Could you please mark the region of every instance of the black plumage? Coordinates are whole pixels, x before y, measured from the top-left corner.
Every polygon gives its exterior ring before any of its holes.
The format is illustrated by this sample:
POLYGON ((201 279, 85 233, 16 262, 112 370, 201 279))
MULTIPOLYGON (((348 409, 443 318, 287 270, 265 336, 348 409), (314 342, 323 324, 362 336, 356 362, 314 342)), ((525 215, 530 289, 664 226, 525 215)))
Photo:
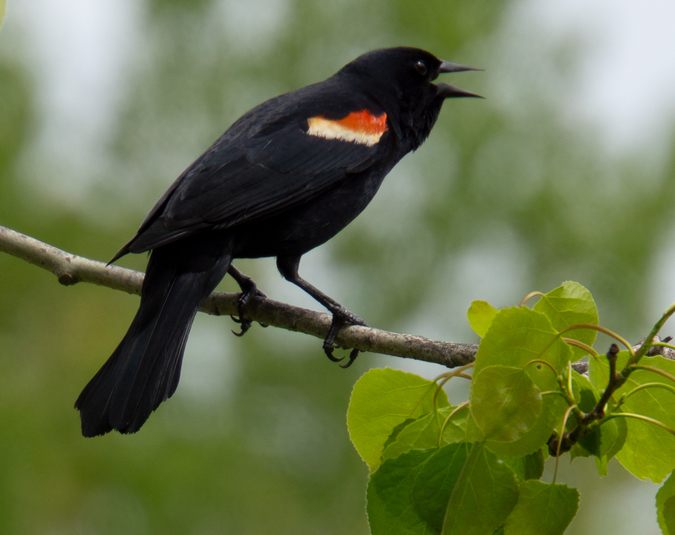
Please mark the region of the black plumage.
MULTIPOLYGON (((356 59, 327 80, 269 100, 243 115, 171 185, 142 223, 136 235, 117 253, 111 262, 128 253, 152 251, 142 291, 140 308, 128 331, 114 353, 85 388, 77 401, 84 436, 100 435, 114 429, 126 434, 137 431, 161 402, 172 396, 178 384, 183 352, 196 311, 229 270, 248 293, 242 302, 242 313, 247 298, 257 291, 252 283, 230 265, 235 258, 276 257, 281 275, 304 289, 333 313, 332 337, 342 325, 364 322, 298 276, 300 256, 331 238, 357 216, 373 198, 385 176, 402 157, 425 141, 438 116, 445 97, 478 96, 446 84, 433 84, 439 73, 473 69, 442 61, 427 52, 412 48, 375 50, 356 59)), ((331 339, 326 347, 330 357, 331 339)))

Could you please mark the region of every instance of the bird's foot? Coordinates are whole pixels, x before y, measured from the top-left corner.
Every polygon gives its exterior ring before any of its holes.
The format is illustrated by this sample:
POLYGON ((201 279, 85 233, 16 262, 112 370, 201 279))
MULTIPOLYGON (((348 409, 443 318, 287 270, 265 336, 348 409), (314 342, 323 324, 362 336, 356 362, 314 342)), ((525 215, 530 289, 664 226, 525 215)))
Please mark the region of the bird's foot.
MULTIPOLYGON (((344 357, 335 357, 333 353, 335 346, 335 340, 341 328, 350 325, 354 325, 367 326, 364 320, 344 308, 341 307, 331 310, 333 317, 329 331, 323 345, 324 351, 331 362, 340 362, 344 360, 344 357)), ((348 358, 348 362, 339 366, 346 369, 351 366, 358 356, 360 350, 356 349, 352 349, 348 358)))
MULTIPOLYGON (((238 316, 232 315, 231 318, 234 322, 239 324, 241 330, 237 332, 233 330, 233 334, 240 337, 244 335, 252 326, 252 320, 245 317, 246 309, 251 300, 255 297, 267 298, 266 294, 259 290, 252 279, 248 278, 242 285, 242 292, 239 297, 237 305, 238 316)), ((264 324, 261 324, 264 328, 268 326, 264 324)))

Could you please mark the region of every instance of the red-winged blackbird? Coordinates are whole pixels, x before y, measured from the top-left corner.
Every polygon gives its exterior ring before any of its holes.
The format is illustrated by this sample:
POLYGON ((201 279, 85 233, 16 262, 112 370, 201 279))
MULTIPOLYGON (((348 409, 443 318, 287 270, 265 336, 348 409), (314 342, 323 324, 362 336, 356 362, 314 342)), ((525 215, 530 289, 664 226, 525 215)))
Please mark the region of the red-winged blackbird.
MULTIPOLYGON (((281 276, 305 290, 333 314, 333 323, 324 347, 331 359, 334 337, 342 325, 366 323, 298 276, 300 256, 333 237, 359 214, 373 198, 385 176, 404 155, 418 148, 431 132, 445 98, 479 96, 445 83, 432 84, 439 74, 475 69, 444 61, 421 49, 395 48, 372 51, 357 58, 328 79, 269 100, 244 114, 201 156, 187 168, 155 205, 134 236, 115 256, 111 262, 128 253, 152 251, 142 289, 140 307, 125 337, 105 364, 84 389, 74 405, 80 412, 83 436, 101 435, 115 429, 122 433, 136 433, 161 402, 172 396, 178 384, 184 350, 195 313, 228 271, 243 289, 238 315, 244 332, 251 323, 244 319, 246 302, 259 293, 253 281, 231 266, 234 258, 276 257, 281 276)), ((353 351, 349 363, 357 356, 353 351)))

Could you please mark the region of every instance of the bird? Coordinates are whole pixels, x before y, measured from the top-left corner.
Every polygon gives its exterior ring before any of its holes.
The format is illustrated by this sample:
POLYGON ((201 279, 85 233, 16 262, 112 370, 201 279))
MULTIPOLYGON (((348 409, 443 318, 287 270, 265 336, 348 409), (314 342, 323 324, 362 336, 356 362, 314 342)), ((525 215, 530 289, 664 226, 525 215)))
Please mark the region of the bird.
MULTIPOLYGON (((138 311, 120 344, 83 390, 74 405, 80 414, 82 435, 90 438, 116 430, 124 435, 137 432, 159 405, 173 395, 178 385, 185 346, 196 312, 228 272, 243 289, 237 306, 242 335, 250 326, 245 307, 254 296, 264 296, 253 280, 233 266, 233 259, 274 257, 281 276, 307 292, 332 314, 332 323, 323 348, 330 359, 338 361, 332 352, 336 335, 344 325, 366 325, 364 321, 298 275, 301 256, 332 238, 360 214, 373 198, 388 173, 403 156, 419 147, 431 132, 445 99, 481 96, 437 80, 439 74, 481 70, 442 60, 423 50, 407 46, 370 51, 356 58, 326 80, 274 97, 245 113, 174 181, 145 218, 133 238, 119 250, 110 263, 129 253, 150 252, 138 311)), ((354 349, 349 356, 350 365, 359 353, 354 349)))

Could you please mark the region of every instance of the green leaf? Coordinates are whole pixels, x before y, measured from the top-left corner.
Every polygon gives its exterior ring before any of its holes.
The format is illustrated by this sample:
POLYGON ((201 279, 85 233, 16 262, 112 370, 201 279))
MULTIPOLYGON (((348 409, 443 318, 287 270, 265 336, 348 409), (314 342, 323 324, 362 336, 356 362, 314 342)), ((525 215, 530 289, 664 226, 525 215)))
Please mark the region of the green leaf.
POLYGON ((514 507, 518 499, 518 484, 513 471, 480 443, 474 443, 449 500, 442 531, 442 535, 476 535, 491 534, 502 525, 514 507))
POLYGON ((596 457, 594 458, 596 465, 596 467, 600 476, 606 476, 608 473, 608 467, 609 459, 606 457, 596 457))
POLYGON ((416 420, 411 421, 397 434, 394 440, 385 444, 384 450, 382 453, 382 460, 395 458, 413 449, 431 449, 439 447, 440 426, 438 413, 429 413, 416 420))
POLYGON ((616 441, 619 440, 619 426, 616 419, 609 420, 605 420, 598 425, 598 429, 600 432, 600 443, 597 454, 600 458, 605 455, 616 445, 616 441))
MULTIPOLYGON (((451 419, 447 423, 443 435, 443 439, 445 443, 470 442, 466 437, 467 431, 467 426, 470 414, 469 407, 466 406, 456 412, 451 419)), ((445 409, 441 409, 441 413, 447 412, 449 416, 450 411, 445 409)), ((453 411, 455 409, 451 407, 453 411)))
MULTIPOLYGON (((572 371, 572 384, 573 396, 579 407, 583 412, 587 413, 594 409, 600 396, 596 389, 587 377, 572 371)), ((570 454, 572 459, 579 457, 601 456, 601 449, 602 433, 600 427, 597 424, 590 429, 589 433, 581 437, 577 443, 571 449, 570 454)), ((572 413, 568 422, 567 430, 574 429, 578 423, 576 416, 572 413)))
POLYGON ((605 426, 612 422, 616 425, 616 437, 612 443, 611 440, 611 436, 613 436, 613 431, 602 436, 607 436, 609 437, 601 442, 601 454, 605 456, 608 460, 614 457, 623 447, 627 434, 627 428, 626 419, 616 419, 602 422, 603 434, 605 426))
POLYGON ((523 437, 535 424, 541 411, 542 401, 541 395, 529 376, 523 369, 504 366, 490 366, 482 369, 473 379, 470 398, 471 413, 487 439, 502 442, 513 442, 523 437))
POLYGON ((498 311, 488 303, 485 301, 473 301, 467 313, 468 318, 470 325, 475 332, 482 338, 484 337, 498 311))
MULTIPOLYGON (((595 389, 599 392, 604 392, 604 391, 608 385, 609 375, 609 369, 606 355, 601 355, 597 358, 591 357, 589 361, 588 378, 595 389)), ((617 364, 617 370, 620 371, 627 362, 630 355, 628 351, 620 351, 618 355, 617 364), (618 367, 619 363, 623 363, 621 367, 618 367)))
POLYGON ((659 525, 664 535, 675 535, 675 472, 670 475, 656 495, 657 517, 659 525))
POLYGON ((542 477, 544 469, 544 457, 543 450, 540 449, 535 452, 521 457, 504 456, 499 458, 506 464, 523 480, 538 479, 542 477))
POLYGON ((652 424, 632 419, 627 419, 627 436, 622 450, 617 453, 616 457, 623 466, 637 477, 641 479, 649 478, 654 482, 660 482, 672 471, 675 464, 675 439, 666 431, 652 424))
POLYGON ((556 426, 561 424, 564 414, 568 406, 566 402, 561 396, 555 395, 545 395, 542 400, 542 407, 541 412, 534 426, 521 438, 514 442, 507 443, 490 441, 486 442, 486 446, 492 451, 499 455, 522 456, 533 453, 540 449, 548 442, 553 430, 556 426))
MULTIPOLYGON (((588 323, 597 325, 599 321, 597 307, 589 291, 579 283, 567 281, 561 286, 542 296, 535 306, 533 310, 544 313, 551 321, 554 328, 559 332, 571 325, 582 323, 588 323)), ((591 346, 595 340, 598 331, 587 329, 575 329, 565 333, 563 337, 574 339, 591 346)), ((574 346, 575 360, 582 357, 588 353, 574 346)))
POLYGON ((664 523, 666 527, 668 535, 675 533, 675 497, 670 497, 664 502, 663 507, 663 513, 664 523))
MULTIPOLYGON (((495 317, 489 330, 481 342, 476 357, 474 370, 475 377, 487 366, 502 365, 523 368, 534 359, 543 360, 551 364, 557 373, 561 373, 572 357, 572 352, 569 346, 561 340, 548 318, 542 313, 526 308, 515 307, 500 310, 495 317)), ((527 372, 541 391, 558 390, 556 375, 547 365, 528 365, 527 372)))
POLYGON ((392 431, 391 435, 388 437, 383 446, 383 449, 385 449, 392 444, 397 440, 399 435, 410 425, 417 421, 416 419, 410 418, 405 420, 401 423, 396 426, 392 431))
POLYGON ((606 476, 608 463, 621 449, 624 445, 627 433, 626 419, 616 418, 602 421, 601 430, 600 455, 595 457, 596 466, 600 476, 606 476))
POLYGON ((456 407, 445 407, 434 413, 429 413, 412 422, 405 426, 391 443, 387 444, 382 455, 383 459, 395 458, 413 449, 429 449, 438 447, 442 445, 464 441, 466 433, 465 429, 468 412, 468 407, 460 410, 445 425, 443 443, 439 443, 441 428, 450 414, 454 411, 456 407))
MULTIPOLYGON (((666 430, 654 424, 633 418, 626 418, 627 433, 622 447, 616 456, 620 463, 638 478, 643 479, 649 478, 655 482, 660 482, 675 469, 675 436, 666 430)), ((663 388, 650 387, 637 392, 629 397, 620 408, 620 412, 642 415, 652 418, 675 430, 675 394, 663 388)), ((614 398, 618 400, 621 396, 646 383, 662 383, 674 386, 672 381, 657 373, 645 370, 637 369, 629 377, 625 384, 615 392, 614 398)), ((606 383, 609 371, 606 358, 602 357, 599 363, 594 360, 590 361, 589 376, 594 385, 606 383)), ((663 370, 671 374, 675 374, 675 361, 656 356, 643 358, 640 363, 663 370)), ((629 357, 628 351, 623 351, 618 354, 617 369, 622 370, 629 357)), ((613 400, 609 405, 610 409, 615 406, 613 400)))
POLYGON ((599 393, 588 377, 584 376, 573 370, 572 371, 573 393, 575 401, 583 412, 590 412, 596 405, 600 397, 599 393))
POLYGON ((600 457, 604 457, 618 439, 619 433, 618 425, 614 419, 604 420, 601 425, 597 424, 591 426, 588 433, 580 438, 577 444, 572 448, 571 452, 572 458, 593 456, 600 457))
POLYGON ((557 484, 546 484, 539 481, 533 480, 522 482, 519 487, 520 494, 516 505, 506 523, 504 531, 504 535, 562 535, 576 514, 578 508, 579 494, 576 489, 557 484))
MULTIPOLYGON (((347 420, 350 437, 359 454, 368 465, 372 473, 379 465, 383 450, 396 429, 400 433, 405 427, 406 420, 414 421, 421 416, 434 410, 434 396, 437 391, 437 384, 416 375, 386 368, 388 369, 372 369, 361 377, 354 386, 348 410, 347 420)), ((445 393, 442 389, 438 391, 436 402, 439 408, 450 406, 445 393)))
POLYGON ((589 457, 593 456, 600 457, 600 452, 601 434, 599 426, 594 426, 589 433, 579 438, 578 442, 570 450, 571 459, 574 459, 578 457, 589 457))
MULTIPOLYGON (((542 313, 525 308, 517 308, 501 309, 495 317, 488 332, 481 342, 475 361, 474 372, 476 378, 485 367, 498 365, 524 368, 540 391, 552 392, 559 390, 556 374, 562 372, 572 356, 571 348, 559 338, 549 319, 542 313), (534 360, 543 360, 551 364, 556 371, 545 365, 531 362, 534 360)), ((487 442, 487 447, 498 454, 517 456, 532 453, 543 446, 548 440, 554 427, 562 417, 567 407, 566 402, 559 396, 551 394, 544 397, 541 414, 532 428, 518 440, 511 443, 487 442)), ((473 417, 467 423, 467 439, 476 441, 484 438, 482 431, 473 417)))
POLYGON ((371 476, 367 491, 367 512, 372 535, 392 535, 439 534, 442 527, 443 520, 448 501, 466 462, 471 445, 466 443, 448 445, 439 449, 410 451, 394 459, 386 460, 371 476))

